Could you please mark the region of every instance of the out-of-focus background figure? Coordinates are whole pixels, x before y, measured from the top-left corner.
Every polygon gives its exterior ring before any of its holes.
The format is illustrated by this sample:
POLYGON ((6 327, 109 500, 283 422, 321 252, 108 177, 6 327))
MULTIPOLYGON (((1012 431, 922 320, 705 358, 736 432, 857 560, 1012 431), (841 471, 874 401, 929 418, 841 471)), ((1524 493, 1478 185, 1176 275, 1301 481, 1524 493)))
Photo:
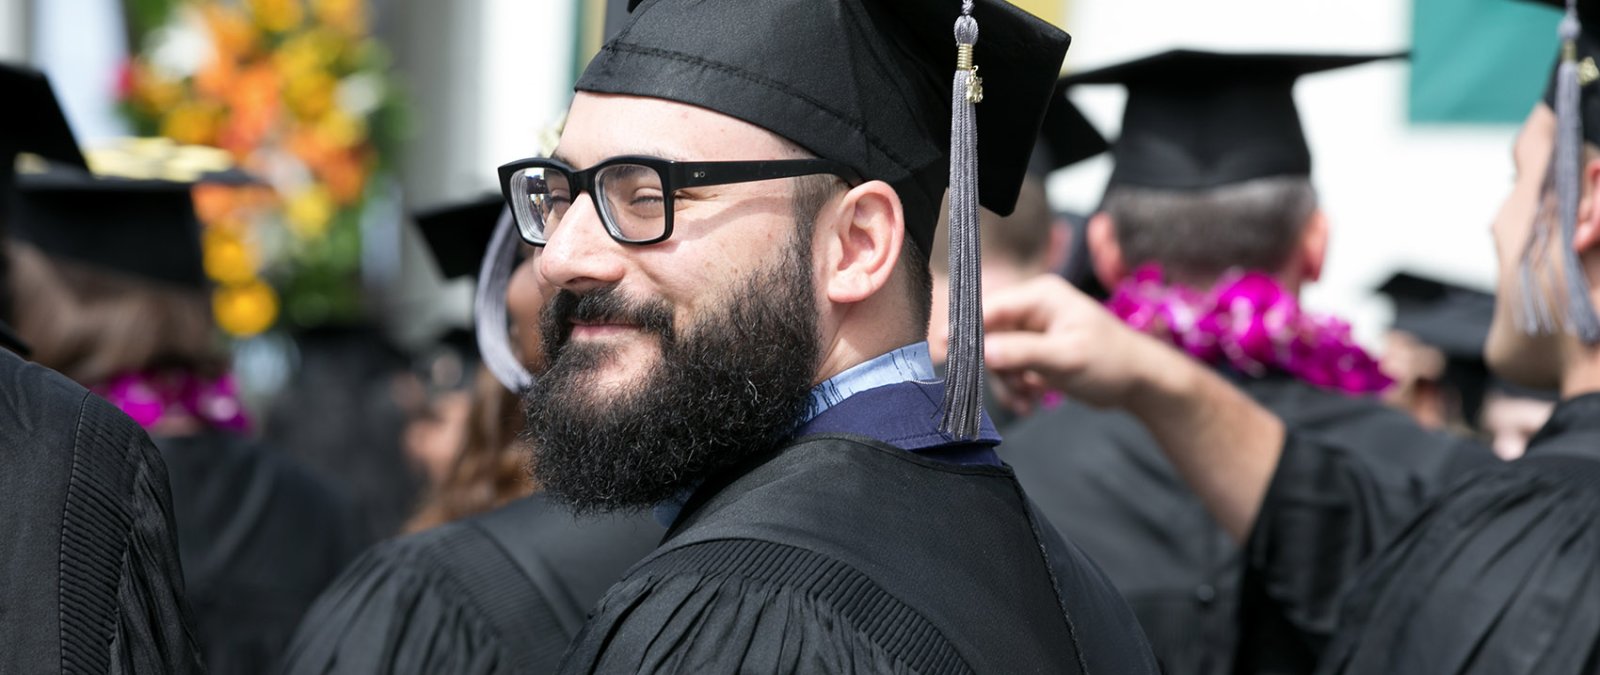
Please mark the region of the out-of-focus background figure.
POLYGON ((226 355, 214 337, 190 184, 171 180, 132 180, 94 175, 64 167, 19 174, 11 205, 13 310, 19 336, 33 346, 32 360, 78 381, 134 418, 157 443, 170 480, 186 591, 208 666, 220 672, 269 673, 310 602, 371 539, 347 493, 286 455, 250 439, 252 420, 237 392, 226 355))
POLYGON ((1495 299, 1491 294, 1401 271, 1385 282, 1378 291, 1394 301, 1396 318, 1383 343, 1382 360, 1384 371, 1396 380, 1385 396, 1386 400, 1412 415, 1422 426, 1476 436, 1492 447, 1499 458, 1510 460, 1520 457, 1532 435, 1548 420, 1557 398, 1556 392, 1523 388, 1491 374, 1482 356, 1493 316, 1495 299))

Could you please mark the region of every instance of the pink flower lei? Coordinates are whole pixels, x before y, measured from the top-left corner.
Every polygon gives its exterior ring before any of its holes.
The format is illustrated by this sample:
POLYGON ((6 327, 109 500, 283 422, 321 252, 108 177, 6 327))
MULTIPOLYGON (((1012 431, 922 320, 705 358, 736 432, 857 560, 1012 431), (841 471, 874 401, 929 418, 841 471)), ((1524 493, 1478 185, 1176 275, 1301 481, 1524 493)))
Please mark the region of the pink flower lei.
POLYGON ((1257 272, 1230 271, 1208 292, 1204 293, 1179 285, 1165 283, 1160 265, 1145 265, 1118 286, 1107 303, 1109 309, 1131 327, 1163 339, 1205 363, 1230 367, 1249 377, 1262 377, 1275 370, 1321 388, 1362 395, 1379 393, 1392 384, 1392 380, 1381 372, 1378 362, 1353 341, 1348 322, 1303 311, 1294 295, 1286 291, 1270 276, 1257 272))
POLYGON ((239 433, 248 432, 251 426, 247 413, 238 396, 231 374, 210 380, 188 372, 168 371, 158 372, 126 373, 93 388, 94 392, 112 403, 148 431, 170 415, 185 415, 195 418, 210 428, 239 433))

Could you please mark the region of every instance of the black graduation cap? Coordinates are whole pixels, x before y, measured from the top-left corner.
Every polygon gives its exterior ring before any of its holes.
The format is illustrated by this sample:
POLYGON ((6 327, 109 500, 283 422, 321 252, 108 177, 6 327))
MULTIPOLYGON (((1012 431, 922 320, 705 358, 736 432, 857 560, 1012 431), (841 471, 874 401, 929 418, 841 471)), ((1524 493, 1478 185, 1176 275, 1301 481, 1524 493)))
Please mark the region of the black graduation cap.
POLYGON ((1459 396, 1462 418, 1474 426, 1478 425, 1484 397, 1489 391, 1500 391, 1519 398, 1554 399, 1555 393, 1518 387, 1495 376, 1489 371, 1483 354, 1494 316, 1496 299, 1492 294, 1409 272, 1398 272, 1377 289, 1392 299, 1396 308, 1392 329, 1408 333, 1422 343, 1438 350, 1446 358, 1442 383, 1454 389, 1459 396))
MULTIPOLYGON (((38 71, 22 65, 0 63, 0 92, 5 92, 6 104, 0 107, 0 195, 9 192, 13 186, 16 156, 20 153, 31 153, 52 161, 85 170, 88 166, 48 79, 38 71)), ((0 208, 4 208, 4 202, 0 200, 0 208)))
POLYGON ((415 219, 444 278, 451 279, 477 275, 505 204, 504 198, 498 194, 491 194, 473 200, 439 206, 417 213, 415 219))
POLYGON ((1450 358, 1481 359, 1494 312, 1495 298, 1491 294, 1409 272, 1398 272, 1379 287, 1378 291, 1392 299, 1395 305, 1395 317, 1393 328, 1413 335, 1422 342, 1438 349, 1450 358))
POLYGON ((1040 143, 1035 149, 1030 164, 1029 172, 1041 176, 1100 154, 1110 148, 1110 144, 1098 130, 1065 94, 1059 87, 1047 110, 1040 134, 1040 143))
POLYGON ((1367 55, 1231 54, 1179 49, 1065 77, 1058 83, 1061 90, 1083 84, 1121 84, 1129 89, 1121 133, 1112 149, 1115 165, 1109 184, 1169 189, 1207 189, 1270 176, 1310 176, 1312 161, 1292 92, 1296 80, 1304 75, 1400 56, 1396 54, 1367 55))
MULTIPOLYGON (((1576 4, 1577 14, 1583 28, 1575 41, 1578 61, 1591 64, 1585 67, 1592 69, 1600 55, 1600 6, 1600 0, 1579 0, 1576 4)), ((1585 140, 1600 145, 1600 86, 1593 85, 1593 76, 1587 76, 1588 81, 1580 88, 1580 112, 1585 140)), ((1559 57, 1553 71, 1544 98, 1545 103, 1554 109, 1556 105, 1556 82, 1555 71, 1559 66, 1559 57)), ((1563 0, 1530 0, 1538 4, 1564 9, 1567 3, 1563 0)), ((1589 71, 1600 76, 1600 70, 1589 71)))
POLYGON ((198 221, 192 197, 192 183, 161 180, 140 180, 98 177, 78 169, 53 165, 41 173, 20 173, 10 200, 12 210, 11 235, 32 244, 48 254, 147 279, 198 289, 206 288, 198 221))
MULTIPOLYGON (((852 166, 865 178, 884 180, 895 187, 904 205, 910 235, 927 252, 950 174, 952 83, 957 53, 952 29, 963 6, 955 0, 633 0, 630 20, 601 50, 576 83, 577 91, 632 95, 680 101, 736 117, 776 133, 816 155, 852 166)), ((982 29, 974 49, 985 99, 976 107, 980 205, 1004 216, 1011 213, 1070 39, 1066 33, 1001 0, 978 0, 971 13, 982 29)))

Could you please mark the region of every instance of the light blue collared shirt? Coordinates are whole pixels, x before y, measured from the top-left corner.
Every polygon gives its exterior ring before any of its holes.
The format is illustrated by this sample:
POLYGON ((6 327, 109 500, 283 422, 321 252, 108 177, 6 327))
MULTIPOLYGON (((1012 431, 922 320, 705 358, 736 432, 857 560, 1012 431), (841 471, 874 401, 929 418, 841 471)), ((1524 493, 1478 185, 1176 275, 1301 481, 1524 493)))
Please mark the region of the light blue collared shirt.
POLYGON ((870 389, 907 382, 933 382, 936 378, 927 342, 923 341, 899 348, 847 369, 813 388, 811 392, 811 401, 807 411, 798 422, 803 425, 851 396, 870 389))

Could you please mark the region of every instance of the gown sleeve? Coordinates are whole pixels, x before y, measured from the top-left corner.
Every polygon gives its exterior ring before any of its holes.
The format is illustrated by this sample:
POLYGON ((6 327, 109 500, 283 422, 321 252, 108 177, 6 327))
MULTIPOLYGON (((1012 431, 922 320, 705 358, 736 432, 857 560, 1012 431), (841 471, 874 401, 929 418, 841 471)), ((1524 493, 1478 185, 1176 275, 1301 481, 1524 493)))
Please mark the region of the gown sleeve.
POLYGON ((462 675, 553 671, 569 639, 544 596, 496 545, 469 524, 456 523, 381 544, 359 557, 312 606, 297 631, 285 658, 285 674, 453 673, 462 675))
POLYGON ((63 515, 61 577, 62 665, 69 673, 77 666, 125 675, 204 673, 186 601, 164 464, 152 442, 132 421, 98 398, 86 398, 77 436, 76 458, 63 515), (89 643, 99 628, 84 623, 84 619, 100 613, 91 606, 101 598, 115 599, 110 646, 89 643), (121 561, 114 588, 104 588, 109 578, 96 574, 97 561, 106 557, 121 561))
POLYGON ((1359 429, 1346 429, 1339 434, 1300 432, 1289 435, 1244 551, 1246 567, 1241 585, 1241 636, 1235 672, 1309 672, 1337 625, 1339 605, 1347 588, 1372 556, 1401 531, 1434 498, 1463 475, 1498 460, 1475 444, 1451 441, 1415 430, 1417 442, 1370 438, 1359 429))
POLYGON ((1595 672, 1600 656, 1600 493, 1600 461, 1559 456, 1527 459, 1475 475, 1440 498, 1363 572, 1340 616, 1342 626, 1332 641, 1320 673, 1436 673, 1442 675, 1575 675, 1595 672))

